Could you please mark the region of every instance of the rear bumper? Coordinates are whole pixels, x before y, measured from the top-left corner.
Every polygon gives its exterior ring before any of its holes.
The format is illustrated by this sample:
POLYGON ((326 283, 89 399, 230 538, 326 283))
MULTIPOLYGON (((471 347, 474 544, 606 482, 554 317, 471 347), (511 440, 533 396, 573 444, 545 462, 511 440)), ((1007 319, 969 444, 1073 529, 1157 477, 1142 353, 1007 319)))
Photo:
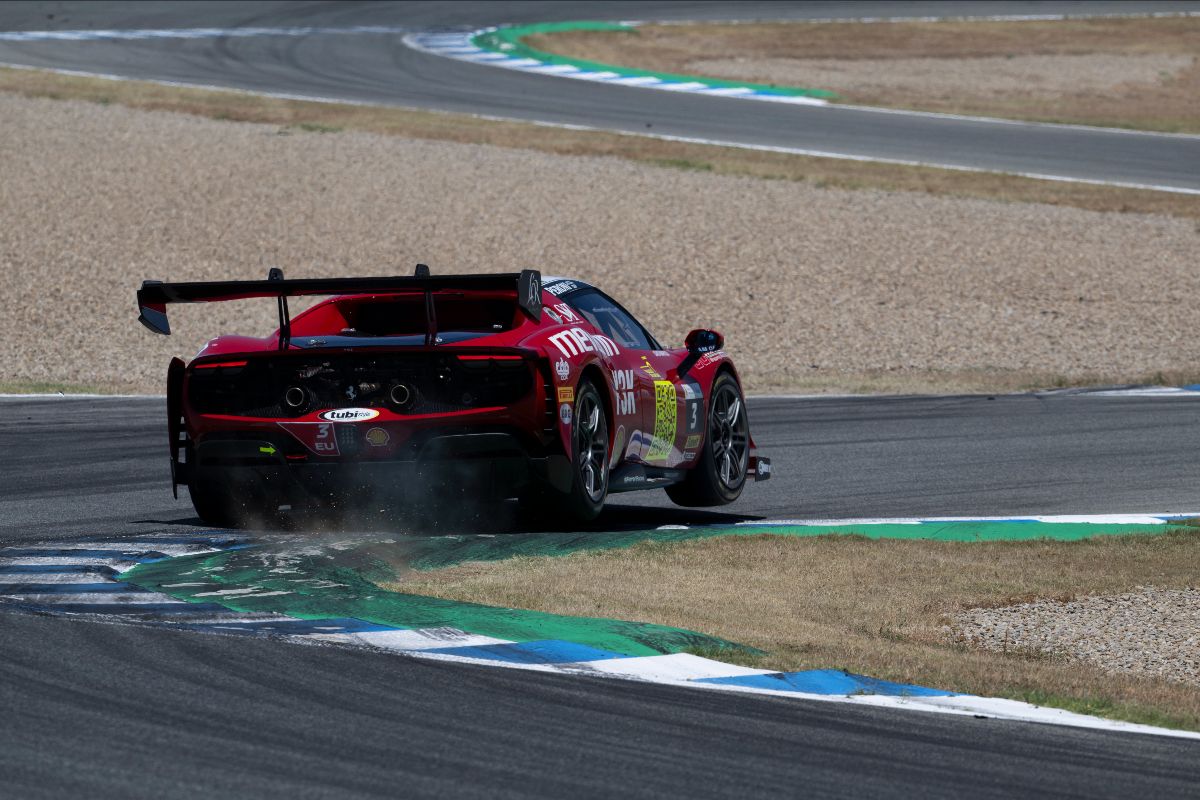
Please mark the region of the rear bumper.
POLYGON ((430 499, 428 493, 467 491, 479 498, 499 500, 517 495, 524 487, 537 481, 559 486, 565 476, 569 486, 570 464, 564 456, 547 453, 510 431, 430 432, 411 440, 387 458, 315 457, 284 435, 229 434, 207 437, 193 447, 192 461, 182 473, 183 480, 218 480, 239 486, 252 495, 265 494, 293 504, 316 500, 326 505, 374 499, 412 503, 430 499))

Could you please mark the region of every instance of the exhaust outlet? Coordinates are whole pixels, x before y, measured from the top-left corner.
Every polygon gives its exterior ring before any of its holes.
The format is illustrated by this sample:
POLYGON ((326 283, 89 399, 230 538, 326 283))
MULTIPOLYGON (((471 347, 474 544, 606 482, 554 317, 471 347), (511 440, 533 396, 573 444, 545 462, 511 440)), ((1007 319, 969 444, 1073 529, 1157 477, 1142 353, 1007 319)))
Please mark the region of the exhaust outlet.
POLYGON ((389 390, 389 399, 394 406, 403 407, 409 404, 412 399, 412 392, 406 384, 402 383, 396 383, 389 390))
POLYGON ((284 394, 284 403, 291 411, 298 411, 307 405, 308 398, 307 393, 302 387, 296 386, 292 386, 287 389, 284 394))

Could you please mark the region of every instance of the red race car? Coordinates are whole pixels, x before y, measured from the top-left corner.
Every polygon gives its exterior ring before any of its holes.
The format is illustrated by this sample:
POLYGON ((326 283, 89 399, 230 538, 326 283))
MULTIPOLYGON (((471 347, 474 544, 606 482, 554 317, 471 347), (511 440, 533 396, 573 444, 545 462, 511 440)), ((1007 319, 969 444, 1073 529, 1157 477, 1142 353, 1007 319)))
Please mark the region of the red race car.
POLYGON ((616 301, 583 281, 542 277, 533 269, 511 274, 434 276, 421 264, 413 277, 285 280, 277 268, 263 281, 172 283, 145 281, 137 294, 141 323, 156 333, 169 334, 167 304, 267 297, 277 299, 280 328, 265 338, 225 335, 209 341, 190 364, 173 358, 166 379, 172 486, 186 485, 198 514, 207 524, 236 527, 274 515, 281 507, 350 505, 381 493, 412 504, 451 488, 467 487, 475 497, 549 503, 576 520, 594 519, 611 493, 662 487, 681 506, 713 506, 738 498, 749 475, 760 481, 770 476, 770 460, 756 455, 738 375, 716 331, 692 330, 684 348, 666 349, 616 301), (291 319, 288 296, 331 295, 291 319))

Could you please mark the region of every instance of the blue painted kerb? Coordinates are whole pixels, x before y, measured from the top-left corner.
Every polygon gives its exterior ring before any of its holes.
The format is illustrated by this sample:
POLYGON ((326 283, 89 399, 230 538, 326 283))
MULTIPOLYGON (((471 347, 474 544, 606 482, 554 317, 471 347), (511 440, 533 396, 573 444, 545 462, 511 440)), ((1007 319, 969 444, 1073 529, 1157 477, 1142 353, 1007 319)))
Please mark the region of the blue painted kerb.
POLYGON ((943 696, 956 696, 958 693, 921 686, 896 683, 854 674, 838 670, 811 670, 799 672, 698 679, 694 682, 827 695, 843 695, 864 694, 920 697, 943 696))

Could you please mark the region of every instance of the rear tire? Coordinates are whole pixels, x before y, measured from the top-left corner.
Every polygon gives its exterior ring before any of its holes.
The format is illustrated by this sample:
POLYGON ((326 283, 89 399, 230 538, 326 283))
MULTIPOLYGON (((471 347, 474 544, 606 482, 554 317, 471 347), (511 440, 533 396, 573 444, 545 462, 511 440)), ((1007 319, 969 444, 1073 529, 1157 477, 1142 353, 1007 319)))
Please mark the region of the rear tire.
POLYGON ((235 498, 233 488, 226 482, 215 479, 193 479, 188 482, 188 490, 194 508, 201 521, 208 525, 225 528, 233 528, 240 527, 244 521, 244 513, 239 513, 241 506, 235 498))
POLYGON ((192 478, 187 485, 195 512, 206 525, 228 528, 278 527, 282 522, 279 510, 279 497, 259 481, 231 481, 214 475, 200 478, 192 478))
POLYGON ((744 398, 737 382, 729 373, 721 373, 714 382, 710 395, 705 443, 698 463, 681 483, 670 486, 665 490, 672 501, 678 505, 690 507, 708 507, 729 504, 738 498, 745 484, 749 452, 749 428, 744 398))

